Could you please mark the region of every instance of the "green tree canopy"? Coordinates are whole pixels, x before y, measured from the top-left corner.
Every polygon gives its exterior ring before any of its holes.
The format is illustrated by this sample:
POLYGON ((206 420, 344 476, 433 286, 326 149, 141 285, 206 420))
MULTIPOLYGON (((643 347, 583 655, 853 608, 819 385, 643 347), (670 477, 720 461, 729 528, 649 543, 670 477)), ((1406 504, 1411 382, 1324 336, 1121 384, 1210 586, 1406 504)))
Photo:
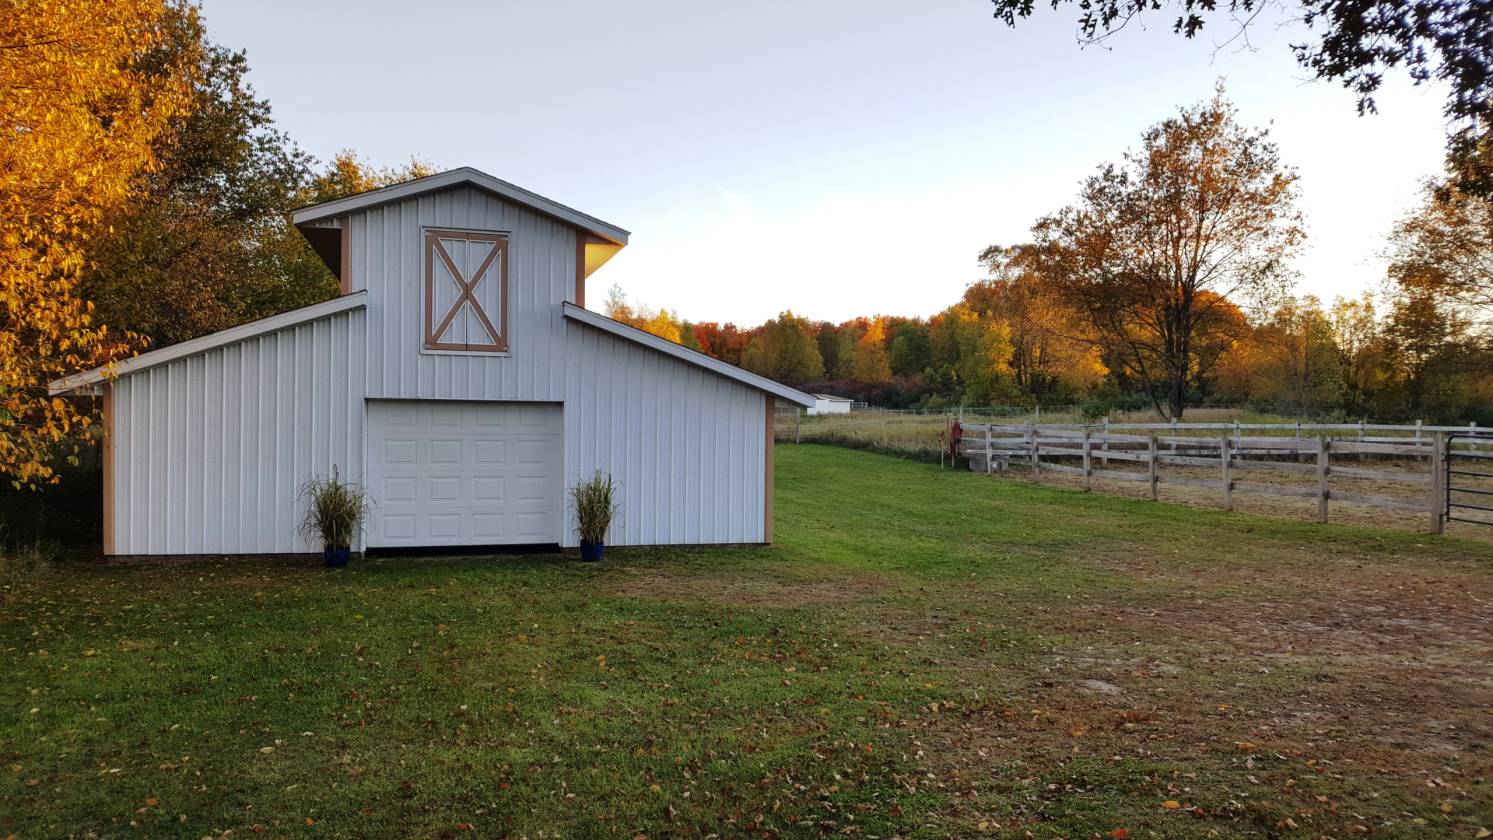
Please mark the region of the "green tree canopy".
POLYGON ((766 322, 750 343, 742 358, 742 367, 773 379, 792 384, 821 379, 824 374, 824 367, 810 322, 786 310, 776 319, 766 322))

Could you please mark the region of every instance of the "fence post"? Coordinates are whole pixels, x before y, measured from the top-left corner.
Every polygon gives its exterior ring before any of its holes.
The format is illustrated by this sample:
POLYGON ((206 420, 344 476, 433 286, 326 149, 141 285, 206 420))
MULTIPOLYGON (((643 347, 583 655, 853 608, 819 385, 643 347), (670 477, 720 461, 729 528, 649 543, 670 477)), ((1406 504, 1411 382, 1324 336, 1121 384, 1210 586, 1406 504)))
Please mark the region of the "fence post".
POLYGON ((992 424, 987 423, 985 426, 985 457, 987 476, 993 472, 993 455, 992 432, 992 424))
POLYGON ((1154 431, 1149 434, 1148 447, 1148 475, 1150 500, 1158 501, 1157 435, 1154 431))
POLYGON ((1033 478, 1038 476, 1040 469, 1040 465, 1038 447, 1038 441, 1036 427, 1034 423, 1029 423, 1029 433, 1030 459, 1033 478))
POLYGON ((1110 434, 1110 415, 1107 413, 1104 419, 1104 434, 1106 437, 1102 444, 1103 453, 1102 460, 1103 467, 1107 469, 1109 465, 1108 451, 1109 447, 1108 435, 1110 434))
MULTIPOLYGON (((1359 427, 1360 425, 1358 440, 1361 443, 1365 442, 1366 432, 1366 417, 1361 417, 1359 427)), ((1359 451, 1359 461, 1362 462, 1367 461, 1367 453, 1363 451, 1359 451)))
POLYGON ((1437 431, 1434 435, 1431 454, 1428 459, 1430 466, 1431 497, 1429 506, 1430 530, 1431 534, 1444 534, 1445 519, 1443 514, 1449 515, 1444 463, 1447 458, 1447 444, 1446 433, 1437 431))
POLYGON ((1325 434, 1319 434, 1318 439, 1317 464, 1317 522, 1322 523, 1328 522, 1329 478, 1329 440, 1325 434))
POLYGON ((1091 452, 1091 430, 1085 427, 1083 435, 1082 464, 1083 476, 1083 489, 1087 492, 1091 490, 1092 465, 1091 452))
POLYGON ((795 407, 795 444, 801 443, 801 419, 803 412, 802 407, 795 407))
POLYGON ((1220 453, 1222 472, 1224 509, 1231 512, 1234 508, 1233 501, 1233 490, 1230 439, 1226 429, 1220 437, 1220 453))
POLYGON ((881 438, 881 445, 884 450, 887 446, 887 410, 883 408, 880 412, 881 438))

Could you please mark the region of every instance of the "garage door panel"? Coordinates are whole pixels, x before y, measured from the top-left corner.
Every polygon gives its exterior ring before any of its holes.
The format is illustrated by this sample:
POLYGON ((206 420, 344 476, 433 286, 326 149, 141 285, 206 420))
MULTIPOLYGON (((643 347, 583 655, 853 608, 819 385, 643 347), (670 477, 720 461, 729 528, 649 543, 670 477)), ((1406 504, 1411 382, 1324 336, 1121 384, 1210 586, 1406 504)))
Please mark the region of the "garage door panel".
POLYGON ((382 536, 390 540, 412 540, 415 536, 415 519, 414 515, 396 514, 384 514, 381 518, 379 524, 382 536))
POLYGON ((433 439, 428 442, 428 448, 427 459, 430 464, 458 464, 462 462, 463 446, 463 441, 459 439, 433 439))
POLYGON ((385 421, 385 426, 391 428, 413 428, 419 426, 419 406, 415 404, 392 404, 386 404, 385 421))
POLYGON ((503 535, 505 531, 504 527, 505 517, 498 513, 479 513, 473 515, 474 536, 480 541, 490 541, 503 535))
POLYGON ((560 407, 555 404, 428 401, 370 401, 369 406, 369 484, 374 490, 376 503, 367 539, 370 547, 559 543, 563 519, 562 422, 560 407))
POLYGON ((502 502, 505 498, 504 487, 505 483, 504 478, 497 476, 479 476, 474 479, 474 502, 502 502))
POLYGON ((478 405, 475 409, 475 421, 477 425, 485 428, 498 427, 506 427, 509 423, 509 419, 521 410, 510 406, 506 407, 494 405, 478 405))
POLYGON ((519 476, 516 480, 514 497, 516 501, 532 503, 546 501, 548 496, 548 481, 545 476, 519 476))
POLYGON ((391 503, 393 504, 413 502, 417 500, 417 479, 412 476, 404 477, 385 477, 381 487, 375 486, 375 502, 391 503))
POLYGON ((550 442, 545 439, 526 437, 515 441, 515 455, 514 460, 517 465, 528 467, 547 465, 550 458, 550 442))
POLYGON ((458 476, 448 476, 446 477, 432 477, 428 483, 429 491, 427 500, 433 502, 451 502, 460 503, 462 499, 462 478, 458 476))
POLYGON ((474 461, 480 464, 495 464, 500 465, 507 462, 507 441, 502 439, 485 438, 474 441, 474 461))
POLYGON ((521 537, 527 538, 523 541, 538 541, 548 530, 548 517, 541 513, 520 513, 513 516, 517 524, 516 530, 521 537))
POLYGON ((418 460, 419 445, 417 441, 409 438, 387 439, 383 446, 384 461, 389 464, 403 464, 414 465, 418 460))

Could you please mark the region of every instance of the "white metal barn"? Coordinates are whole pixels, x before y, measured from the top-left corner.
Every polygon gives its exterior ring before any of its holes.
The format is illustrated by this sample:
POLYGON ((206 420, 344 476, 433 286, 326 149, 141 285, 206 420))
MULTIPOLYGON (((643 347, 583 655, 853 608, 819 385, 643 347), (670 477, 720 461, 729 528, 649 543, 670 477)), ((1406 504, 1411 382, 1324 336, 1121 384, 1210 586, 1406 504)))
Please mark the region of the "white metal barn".
POLYGON ((851 412, 853 401, 848 398, 824 394, 813 394, 814 406, 806 412, 811 415, 828 414, 847 414, 851 412))
POLYGON ((585 309, 585 279, 626 244, 628 232, 471 168, 464 168, 295 211, 293 221, 340 280, 343 296, 53 382, 51 392, 101 391, 105 424, 105 554, 114 555, 287 553, 320 550, 299 533, 301 484, 335 469, 370 488, 375 504, 361 548, 578 544, 565 488, 600 469, 620 482, 620 511, 607 540, 612 545, 770 543, 773 517, 772 429, 775 400, 811 408, 813 397, 585 309))

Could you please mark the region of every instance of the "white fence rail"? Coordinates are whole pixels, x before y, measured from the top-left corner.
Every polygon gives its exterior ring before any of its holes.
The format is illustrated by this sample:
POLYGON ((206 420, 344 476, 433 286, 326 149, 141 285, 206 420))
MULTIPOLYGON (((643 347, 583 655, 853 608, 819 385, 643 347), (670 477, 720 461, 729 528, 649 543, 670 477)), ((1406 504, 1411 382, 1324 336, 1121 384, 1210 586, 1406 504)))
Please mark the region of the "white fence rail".
POLYGON ((1096 472, 1103 478, 1148 483, 1150 499, 1157 500, 1159 485, 1167 484, 1216 489, 1225 509, 1233 510, 1235 492, 1311 498, 1317 502, 1317 521, 1327 522, 1332 500, 1422 514, 1431 533, 1443 533, 1447 508, 1446 461, 1448 454, 1472 453, 1493 444, 1493 434, 1471 440, 1468 427, 1374 424, 1134 423, 1087 426, 988 424, 963 424, 959 450, 976 469, 991 473, 1013 465, 1026 466, 1034 477, 1046 472, 1080 476, 1085 490, 1091 490, 1096 472), (1332 487, 1334 479, 1376 481, 1409 486, 1407 496, 1359 492, 1332 487), (1289 473, 1310 481, 1309 486, 1289 486, 1237 478, 1236 473, 1289 473), (1406 470, 1371 469, 1361 464, 1369 460, 1391 459, 1424 465, 1406 470), (1218 478, 1166 474, 1164 466, 1212 469, 1218 478), (1126 469, 1109 468, 1112 461, 1137 467, 1126 469), (1359 466, 1342 463, 1354 457, 1359 466))

